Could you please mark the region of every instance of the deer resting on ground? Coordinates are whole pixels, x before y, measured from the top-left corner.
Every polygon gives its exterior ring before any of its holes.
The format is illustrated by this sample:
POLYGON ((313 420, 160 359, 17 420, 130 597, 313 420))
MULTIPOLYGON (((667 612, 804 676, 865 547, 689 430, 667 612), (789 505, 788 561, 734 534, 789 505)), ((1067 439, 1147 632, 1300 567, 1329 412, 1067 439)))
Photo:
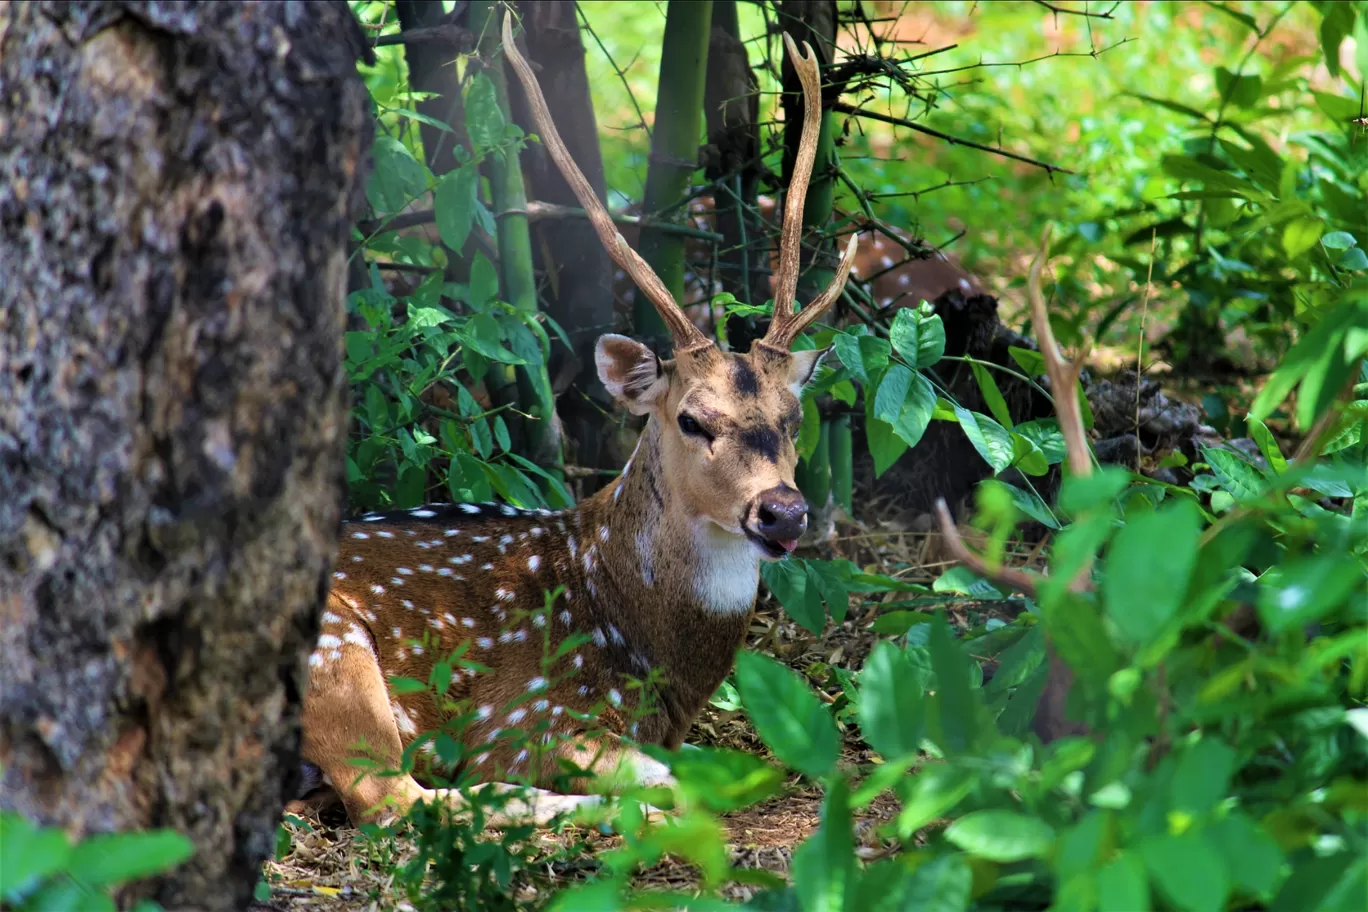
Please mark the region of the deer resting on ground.
MULTIPOLYGON (((459 772, 472 772, 482 788, 507 792, 512 776, 531 783, 525 799, 510 800, 488 823, 545 822, 562 813, 601 802, 601 795, 549 792, 563 760, 594 775, 599 789, 670 784, 669 769, 632 746, 633 741, 678 749, 692 722, 732 666, 756 599, 760 561, 784 559, 806 527, 808 506, 794 485, 801 394, 826 352, 790 352, 792 341, 829 308, 844 287, 856 245, 852 237, 829 288, 800 312, 794 309, 803 203, 812 168, 821 118, 818 68, 810 47, 784 39, 806 97, 801 144, 786 201, 773 318, 768 334, 745 355, 722 351, 686 318, 657 276, 623 239, 561 141, 531 67, 517 50, 508 16, 503 21, 503 46, 528 97, 537 130, 610 254, 654 304, 672 333, 674 360, 662 361, 644 345, 620 335, 603 335, 595 346, 598 376, 620 404, 648 419, 634 454, 616 482, 571 510, 556 512, 490 504, 446 504, 373 514, 345 523, 334 585, 327 599, 303 708, 304 790, 321 783, 340 796, 353 823, 376 819, 385 807, 403 813, 418 800, 468 806, 459 791, 427 789, 409 775, 379 776, 348 762, 363 741, 385 769, 396 770, 407 745, 447 721, 429 692, 398 695, 386 682, 392 675, 427 681, 432 667, 459 648, 488 671, 455 670, 447 696, 468 713, 459 772), (645 689, 628 686, 654 672, 653 711, 632 722, 645 689), (543 660, 574 634, 583 642, 549 664, 543 660), (606 735, 584 738, 591 715, 606 735)), ((584 790, 591 780, 582 777, 565 791, 584 790)))

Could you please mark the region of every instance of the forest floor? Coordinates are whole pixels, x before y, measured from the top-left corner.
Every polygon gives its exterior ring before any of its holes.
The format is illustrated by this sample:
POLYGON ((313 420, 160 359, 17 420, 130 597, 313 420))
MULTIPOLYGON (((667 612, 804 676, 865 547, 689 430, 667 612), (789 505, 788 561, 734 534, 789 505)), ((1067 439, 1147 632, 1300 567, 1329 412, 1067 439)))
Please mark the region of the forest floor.
MULTIPOLYGON (((414 853, 412 846, 380 849, 360 831, 349 826, 340 807, 298 824, 286 819, 290 846, 266 866, 265 877, 271 888, 270 900, 253 905, 256 912, 299 912, 318 909, 412 909, 393 882, 395 869, 414 853)), ((819 638, 795 624, 772 599, 758 605, 745 647, 762 650, 801 672, 828 701, 840 693, 830 668, 858 671, 880 637, 871 628, 883 597, 852 597, 849 615, 841 624, 829 623, 819 638)), ((820 825, 821 791, 793 776, 777 795, 755 806, 723 816, 733 866, 764 871, 788 880, 791 855, 820 825)), ((903 531, 886 522, 839 522, 836 536, 808 556, 843 557, 914 582, 929 583, 945 568, 938 555, 938 535, 903 531)), ((559 834, 546 832, 534 837, 549 859, 537 888, 527 887, 520 897, 535 905, 538 895, 585 878, 597 868, 596 856, 621 844, 620 838, 569 826, 559 834)), ((709 705, 695 722, 687 743, 736 749, 772 759, 743 712, 709 705)), ((855 815, 858 852, 867 859, 880 858, 889 848, 878 832, 897 815, 896 803, 886 794, 855 815)), ((700 883, 697 869, 669 858, 637 875, 636 884, 643 888, 691 892, 700 883)), ((967 602, 947 605, 951 622, 961 628, 983 623, 996 609, 989 603, 967 602)), ((870 753, 853 728, 843 726, 842 766, 869 769, 870 753)), ((734 883, 722 892, 727 899, 744 900, 759 888, 734 883)))

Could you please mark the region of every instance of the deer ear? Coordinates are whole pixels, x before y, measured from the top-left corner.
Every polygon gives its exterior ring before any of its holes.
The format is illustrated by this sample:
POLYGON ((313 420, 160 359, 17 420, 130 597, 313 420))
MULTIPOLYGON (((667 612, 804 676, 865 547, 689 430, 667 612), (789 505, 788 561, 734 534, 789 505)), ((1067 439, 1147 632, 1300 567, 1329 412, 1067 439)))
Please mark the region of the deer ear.
POLYGON ((668 388, 663 362, 646 346, 622 335, 606 334, 598 338, 595 355, 598 376, 612 396, 636 415, 646 414, 654 409, 668 388))
POLYGON ((832 350, 831 346, 824 349, 791 352, 789 384, 795 396, 801 397, 802 390, 814 379, 823 361, 832 350))

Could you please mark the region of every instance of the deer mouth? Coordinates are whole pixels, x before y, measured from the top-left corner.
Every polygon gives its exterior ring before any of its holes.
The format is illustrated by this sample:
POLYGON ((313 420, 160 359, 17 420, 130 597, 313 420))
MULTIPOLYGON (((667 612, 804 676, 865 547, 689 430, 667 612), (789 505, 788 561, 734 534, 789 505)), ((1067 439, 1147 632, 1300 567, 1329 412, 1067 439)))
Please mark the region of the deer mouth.
POLYGON ((749 527, 743 526, 745 536, 758 547, 766 558, 773 560, 780 560, 796 549, 798 543, 798 539, 769 539, 753 531, 749 527))

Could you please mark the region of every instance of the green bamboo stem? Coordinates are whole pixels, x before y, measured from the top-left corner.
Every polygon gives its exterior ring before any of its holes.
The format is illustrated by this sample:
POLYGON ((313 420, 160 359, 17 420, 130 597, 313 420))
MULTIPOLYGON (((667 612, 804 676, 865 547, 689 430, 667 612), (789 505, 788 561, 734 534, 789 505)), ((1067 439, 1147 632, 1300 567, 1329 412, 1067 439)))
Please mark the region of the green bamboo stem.
POLYGON ((853 439, 850 416, 845 414, 824 423, 824 428, 830 427, 830 442, 829 453, 832 491, 835 501, 845 510, 847 515, 853 515, 853 439))
POLYGON ((819 510, 825 507, 829 499, 832 486, 831 463, 831 445, 830 422, 822 421, 821 432, 817 446, 809 458, 798 466, 795 482, 813 510, 819 510))
MULTIPOLYGON (((517 310, 536 315, 538 307, 526 194, 520 165, 516 155, 492 154, 486 160, 493 210, 496 216, 500 279, 504 299, 517 310)), ((560 470, 560 443, 551 437, 554 433, 551 415, 554 405, 544 362, 538 361, 511 372, 504 366, 500 393, 502 397, 516 396, 524 411, 535 418, 516 429, 526 445, 518 449, 545 458, 549 453, 553 457, 548 469, 560 470)), ((494 86, 497 102, 506 123, 513 123, 508 101, 506 80, 501 61, 499 19, 503 4, 485 1, 471 10, 476 30, 482 37, 479 48, 480 58, 488 63, 484 72, 494 86)))
MULTIPOLYGON (((713 0, 672 0, 668 6, 659 76, 654 129, 642 212, 650 215, 663 210, 685 196, 697 162, 713 0)), ((682 301, 684 285, 684 247, 681 236, 645 227, 641 233, 640 254, 659 276, 676 301, 682 301)), ((634 328, 642 336, 664 335, 666 327, 648 300, 637 294, 634 309, 634 328)))

